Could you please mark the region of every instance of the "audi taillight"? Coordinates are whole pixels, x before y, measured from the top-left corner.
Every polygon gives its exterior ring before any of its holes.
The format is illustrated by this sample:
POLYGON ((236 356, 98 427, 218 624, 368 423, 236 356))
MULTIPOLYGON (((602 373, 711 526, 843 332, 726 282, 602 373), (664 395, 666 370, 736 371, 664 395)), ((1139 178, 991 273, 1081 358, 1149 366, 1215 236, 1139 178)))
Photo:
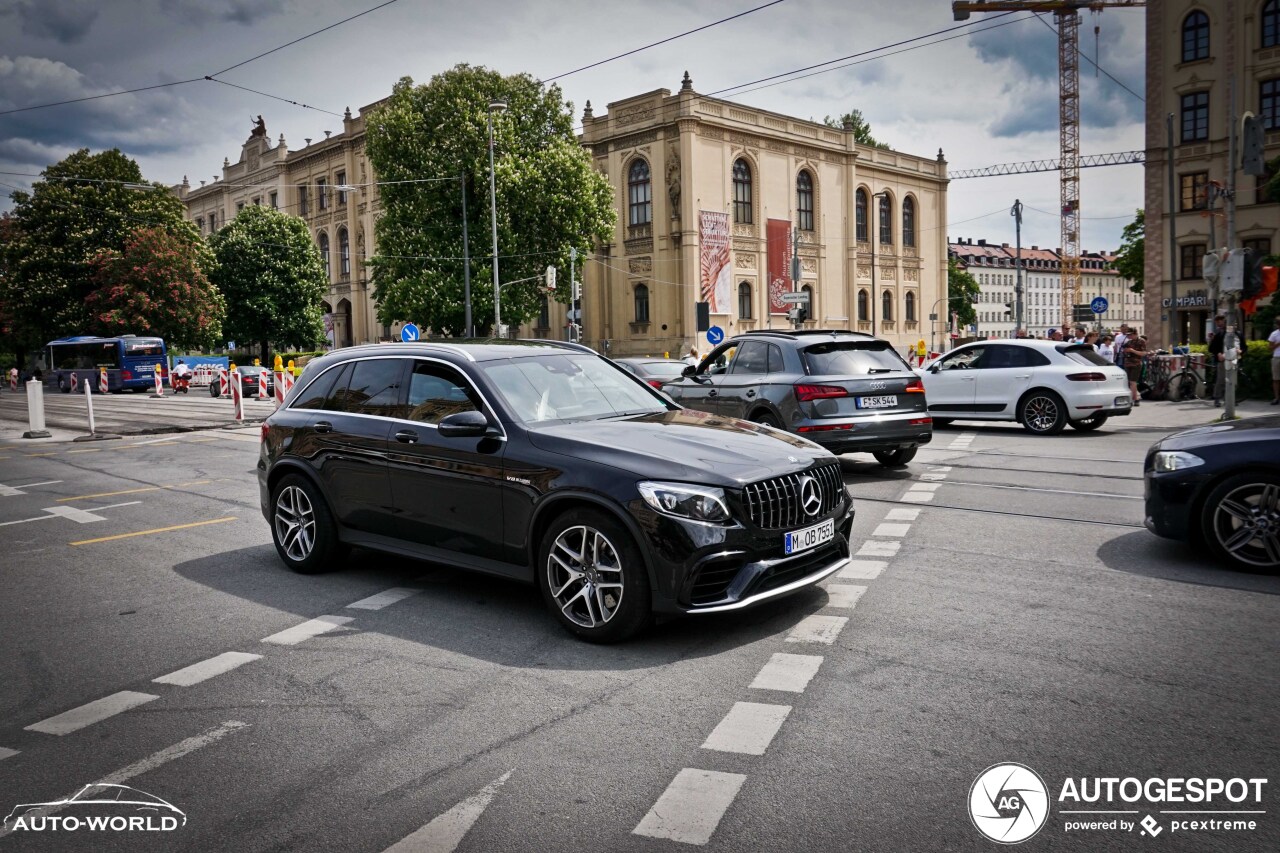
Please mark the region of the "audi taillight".
POLYGON ((925 389, 922 380, 917 378, 910 381, 904 390, 907 393, 925 393, 925 389))
POLYGON ((646 381, 650 386, 656 389, 661 390, 664 383, 660 380, 655 379, 651 379, 646 381))
POLYGON ((263 422, 260 427, 260 441, 265 442, 269 431, 269 427, 267 423, 263 422))
POLYGON ((1084 373, 1078 373, 1068 374, 1066 378, 1071 381, 1095 381, 1100 382, 1107 381, 1107 376, 1100 372, 1088 372, 1084 373))
POLYGON ((846 397, 850 395, 847 390, 839 386, 806 384, 796 384, 794 388, 798 401, 805 402, 814 400, 846 397))

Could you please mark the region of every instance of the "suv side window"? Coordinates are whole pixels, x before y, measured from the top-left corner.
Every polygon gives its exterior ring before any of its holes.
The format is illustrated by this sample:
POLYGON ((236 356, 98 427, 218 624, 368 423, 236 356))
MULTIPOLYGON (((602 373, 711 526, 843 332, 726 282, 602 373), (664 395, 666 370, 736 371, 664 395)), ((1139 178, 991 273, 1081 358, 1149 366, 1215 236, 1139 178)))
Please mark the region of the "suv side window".
POLYGON ((725 342, 710 353, 702 364, 704 375, 716 375, 725 373, 728 367, 729 361, 733 356, 736 344, 732 342, 725 342))
POLYGON ((478 397, 465 378, 455 369, 439 363, 424 361, 415 361, 409 378, 406 419, 416 422, 435 425, 446 416, 480 409, 478 397))
POLYGON ((330 395, 336 380, 347 369, 348 365, 339 365, 326 370, 306 387, 304 391, 305 396, 291 404, 290 409, 300 409, 321 410, 325 409, 326 400, 330 395))
POLYGON ((975 369, 979 367, 978 363, 981 359, 986 348, 984 345, 970 348, 944 358, 940 363, 940 370, 975 369))
POLYGON ((993 369, 1020 368, 1029 366, 1025 353, 1029 352, 1028 348, 1004 345, 994 345, 986 348, 986 353, 982 358, 980 364, 976 365, 982 369, 993 369))
POLYGON ((768 364, 768 353, 767 344, 757 341, 746 341, 741 344, 738 352, 729 369, 730 374, 763 374, 767 372, 768 364))
POLYGON ((768 357, 767 372, 771 374, 786 372, 782 350, 775 344, 768 344, 768 357))
POLYGON ((343 403, 342 410, 350 413, 391 417, 395 417, 400 399, 401 379, 405 366, 405 359, 378 358, 356 361, 343 403))

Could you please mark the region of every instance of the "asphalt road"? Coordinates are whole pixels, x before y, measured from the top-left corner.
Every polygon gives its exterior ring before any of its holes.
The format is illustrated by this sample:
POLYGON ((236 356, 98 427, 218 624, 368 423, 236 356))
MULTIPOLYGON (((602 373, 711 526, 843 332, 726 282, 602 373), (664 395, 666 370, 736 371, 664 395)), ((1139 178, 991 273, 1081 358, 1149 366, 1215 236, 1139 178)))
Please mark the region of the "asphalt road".
POLYGON ((1140 457, 1162 431, 1138 418, 1092 433, 1033 439, 1013 425, 963 425, 942 431, 906 470, 890 472, 857 455, 844 468, 857 502, 855 565, 820 588, 745 614, 668 622, 622 647, 583 645, 557 627, 531 588, 359 550, 339 571, 304 578, 279 564, 257 505, 254 430, 205 432, 98 443, 4 444, 0 453, 0 516, 4 593, 0 645, 0 817, 16 804, 56 801, 95 781, 131 785, 183 811, 186 824, 171 832, 19 831, 0 839, 0 849, 238 851, 435 851, 620 850, 827 851, 998 850, 970 821, 969 786, 991 764, 1017 761, 1037 771, 1050 789, 1049 817, 1026 850, 1280 850, 1273 778, 1258 805, 1080 804, 1073 808, 1127 810, 1162 821, 1157 838, 1116 830, 1068 831, 1058 793, 1067 777, 1269 777, 1279 764, 1280 578, 1229 571, 1142 529, 1140 457), (1175 831, 1163 809, 1257 809, 1254 831, 1175 831))

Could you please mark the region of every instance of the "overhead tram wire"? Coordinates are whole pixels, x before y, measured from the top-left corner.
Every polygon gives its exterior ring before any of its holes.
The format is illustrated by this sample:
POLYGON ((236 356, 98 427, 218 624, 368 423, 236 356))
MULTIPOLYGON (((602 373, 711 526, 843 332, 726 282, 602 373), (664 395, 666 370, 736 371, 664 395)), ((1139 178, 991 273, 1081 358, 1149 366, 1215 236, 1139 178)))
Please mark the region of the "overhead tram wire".
POLYGON ((351 21, 398 2, 398 0, 387 0, 385 2, 343 19, 339 21, 250 58, 223 69, 208 76, 216 77, 236 69, 315 36, 321 34, 351 21))
POLYGON ((0 111, 0 116, 47 108, 96 100, 120 95, 131 94, 203 81, 203 76, 189 79, 111 92, 90 96, 16 108, 0 111))
POLYGON ((538 83, 548 83, 579 72, 600 66, 679 39, 684 37, 731 21, 778 4, 785 0, 772 0, 772 1, 756 7, 719 20, 652 43, 560 74, 542 79, 538 83))
POLYGON ((204 80, 217 83, 234 88, 303 108, 320 112, 340 118, 344 118, 343 114, 335 112, 257 90, 241 85, 218 79, 213 76, 205 76, 204 80))
MULTIPOLYGON (((1107 77, 1141 102, 1145 103, 1145 98, 1141 95, 1131 89, 1121 81, 1115 77, 1082 51, 1077 48, 1078 55, 1090 64, 1098 71, 1107 77)), ((1040 18, 1041 22, 1052 31, 1056 33, 1052 25, 1040 18)))

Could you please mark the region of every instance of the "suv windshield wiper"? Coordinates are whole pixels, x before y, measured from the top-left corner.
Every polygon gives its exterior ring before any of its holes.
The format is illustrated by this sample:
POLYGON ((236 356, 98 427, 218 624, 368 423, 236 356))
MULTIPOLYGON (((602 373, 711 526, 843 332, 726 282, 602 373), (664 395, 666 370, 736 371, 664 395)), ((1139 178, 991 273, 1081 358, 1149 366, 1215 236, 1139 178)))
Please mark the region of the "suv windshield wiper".
POLYGON ((638 410, 636 411, 622 412, 601 416, 595 419, 597 420, 614 419, 659 413, 662 410, 638 410))

